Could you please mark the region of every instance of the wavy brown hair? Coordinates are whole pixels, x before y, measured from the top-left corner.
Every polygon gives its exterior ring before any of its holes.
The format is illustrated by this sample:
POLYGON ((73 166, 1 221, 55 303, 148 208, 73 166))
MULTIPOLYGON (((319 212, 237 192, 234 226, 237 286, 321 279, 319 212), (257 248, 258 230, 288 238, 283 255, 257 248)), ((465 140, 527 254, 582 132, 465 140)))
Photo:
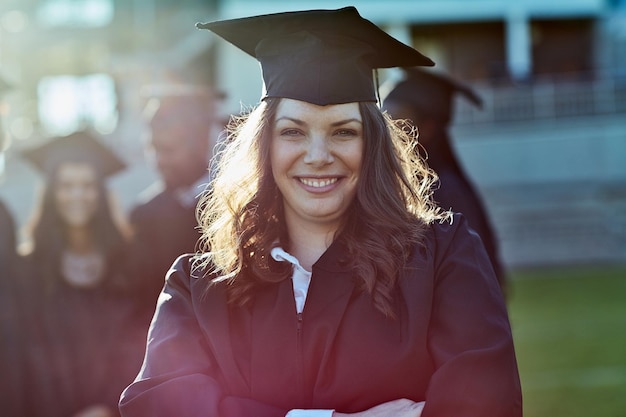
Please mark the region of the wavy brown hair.
MULTIPOLYGON (((289 247, 288 236, 283 215, 282 198, 273 178, 270 163, 270 140, 279 99, 267 99, 246 115, 234 120, 229 129, 228 143, 218 158, 217 173, 212 185, 212 192, 205 196, 198 207, 198 217, 202 232, 202 246, 207 252, 196 259, 196 267, 206 267, 215 281, 228 280, 229 301, 241 305, 246 304, 253 296, 255 288, 283 280, 291 275, 291 265, 271 261, 270 250, 278 242, 284 249, 289 247)), ((362 289, 371 295, 374 306, 386 316, 393 317, 392 294, 400 273, 413 247, 421 242, 425 229, 430 222, 447 218, 449 214, 439 209, 432 201, 432 186, 438 179, 414 150, 417 145, 414 131, 399 123, 393 121, 373 103, 361 102, 359 106, 363 121, 364 154, 356 196, 335 239, 341 239, 349 251, 348 258, 354 260, 351 266, 355 276, 360 277, 362 289)))

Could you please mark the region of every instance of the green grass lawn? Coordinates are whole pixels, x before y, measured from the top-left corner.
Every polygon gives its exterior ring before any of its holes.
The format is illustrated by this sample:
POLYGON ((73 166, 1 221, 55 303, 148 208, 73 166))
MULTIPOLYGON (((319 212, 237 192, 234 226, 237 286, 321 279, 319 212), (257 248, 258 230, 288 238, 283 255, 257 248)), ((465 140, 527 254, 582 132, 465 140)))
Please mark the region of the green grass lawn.
POLYGON ((509 308, 523 390, 525 417, 626 417, 626 266, 620 267, 577 267, 553 269, 543 269, 511 272, 509 308))

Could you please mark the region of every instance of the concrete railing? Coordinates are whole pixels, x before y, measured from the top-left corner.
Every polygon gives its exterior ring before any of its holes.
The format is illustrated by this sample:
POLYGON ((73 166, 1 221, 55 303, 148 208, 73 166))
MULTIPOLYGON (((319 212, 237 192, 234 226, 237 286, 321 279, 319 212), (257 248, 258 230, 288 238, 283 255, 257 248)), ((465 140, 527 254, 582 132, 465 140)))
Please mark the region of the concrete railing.
POLYGON ((483 99, 483 105, 482 109, 474 107, 466 101, 459 99, 456 104, 455 124, 469 124, 502 123, 533 120, 562 118, 606 114, 626 113, 626 80, 606 79, 585 81, 536 81, 531 84, 499 86, 490 86, 477 84, 473 86, 483 99))

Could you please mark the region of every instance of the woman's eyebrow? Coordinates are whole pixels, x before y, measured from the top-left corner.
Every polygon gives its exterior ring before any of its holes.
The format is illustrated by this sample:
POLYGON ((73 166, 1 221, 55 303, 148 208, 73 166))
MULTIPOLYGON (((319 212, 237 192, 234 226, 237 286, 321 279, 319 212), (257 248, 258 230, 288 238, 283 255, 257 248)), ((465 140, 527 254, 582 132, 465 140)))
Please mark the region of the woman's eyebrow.
POLYGON ((353 122, 358 122, 356 123, 362 124, 362 122, 360 119, 354 118, 349 118, 351 119, 347 119, 331 123, 331 126, 338 126, 346 124, 353 122))
MULTIPOLYGON (((351 123, 352 122, 356 122, 360 124, 362 124, 362 120, 355 118, 350 118, 348 119, 342 120, 335 122, 331 123, 331 126, 335 127, 351 123)), ((283 120, 285 120, 290 121, 298 125, 304 125, 308 124, 305 121, 298 119, 286 116, 282 116, 278 118, 277 117, 276 122, 283 120)))
POLYGON ((282 120, 285 120, 290 121, 297 124, 298 125, 303 125, 307 124, 303 121, 302 120, 286 116, 283 116, 276 119, 276 122, 278 122, 282 120))

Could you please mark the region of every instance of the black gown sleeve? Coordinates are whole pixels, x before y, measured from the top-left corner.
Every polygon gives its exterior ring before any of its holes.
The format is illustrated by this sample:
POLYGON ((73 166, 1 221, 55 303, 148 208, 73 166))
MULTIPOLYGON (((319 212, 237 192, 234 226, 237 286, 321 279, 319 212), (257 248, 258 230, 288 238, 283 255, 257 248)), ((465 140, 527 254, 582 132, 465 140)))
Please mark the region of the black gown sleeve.
POLYGON ((510 325, 502 294, 485 250, 477 234, 468 227, 467 222, 462 215, 455 215, 453 222, 438 229, 434 241, 435 278, 431 321, 428 334, 428 345, 435 367, 428 389, 422 417, 444 416, 475 417, 481 416, 500 417, 522 417, 521 390, 510 325))
POLYGON ((189 281, 198 279, 190 275, 190 259, 186 256, 178 259, 168 274, 165 286, 159 297, 156 312, 149 331, 146 354, 143 365, 136 379, 122 394, 120 401, 120 409, 122 417, 193 417, 283 417, 287 411, 247 398, 230 396, 220 374, 220 367, 195 316, 194 300, 200 300, 199 296, 193 297, 189 281))

